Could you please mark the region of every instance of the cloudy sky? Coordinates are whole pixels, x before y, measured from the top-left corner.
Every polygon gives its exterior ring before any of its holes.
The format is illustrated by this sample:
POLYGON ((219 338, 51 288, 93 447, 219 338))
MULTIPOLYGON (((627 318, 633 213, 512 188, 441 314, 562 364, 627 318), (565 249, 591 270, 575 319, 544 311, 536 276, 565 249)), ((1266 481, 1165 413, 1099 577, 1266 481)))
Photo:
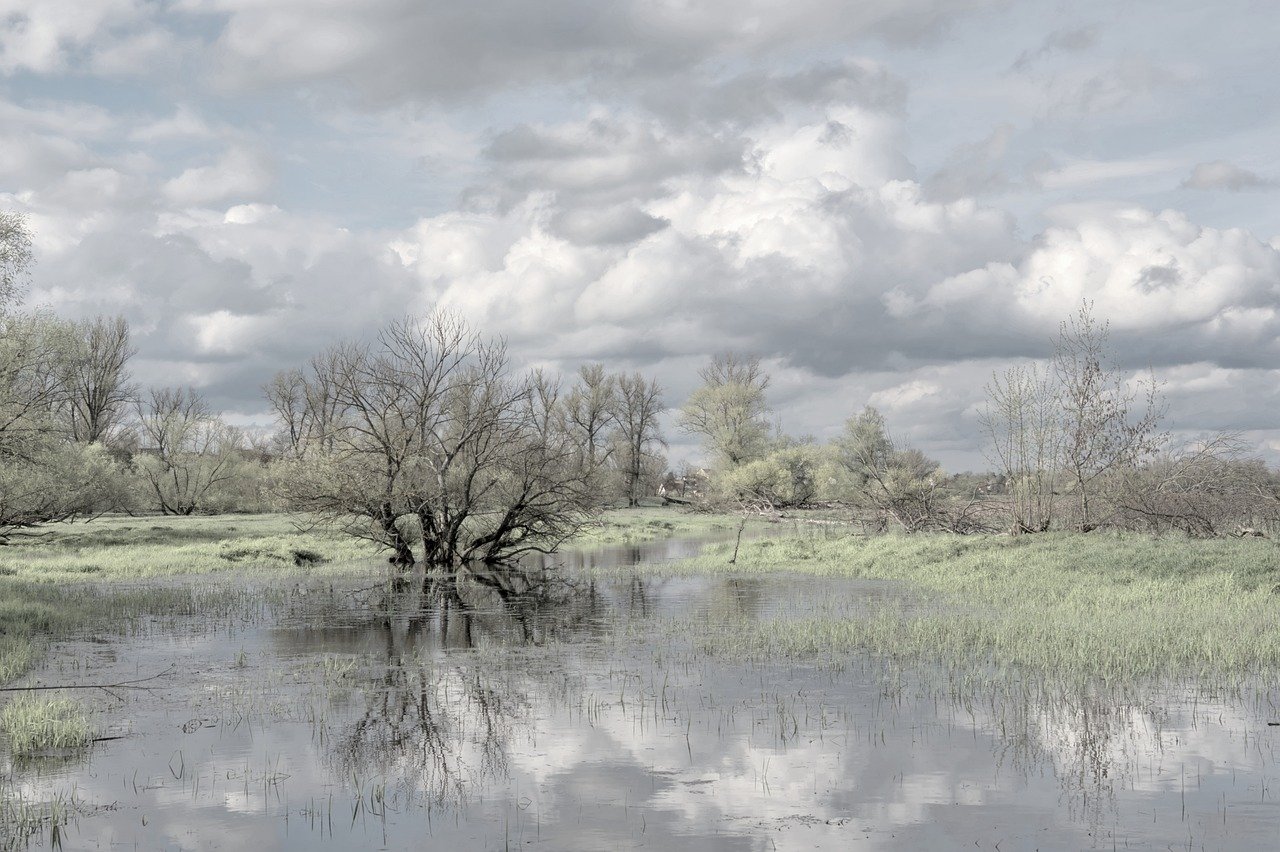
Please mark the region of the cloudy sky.
MULTIPOLYGON (((73 317, 123 312, 138 337, 137 378, 145 383, 196 385, 240 423, 265 421, 260 384, 341 336, 367 335, 387 320, 448 305, 509 342, 520 361, 571 371, 588 359, 656 375, 678 407, 710 353, 729 349, 761 355, 774 377, 771 401, 786 431, 830 438, 847 416, 869 402, 882 409, 895 432, 957 469, 983 466, 975 412, 991 369, 1048 353, 1057 323, 1086 297, 1112 322, 1118 358, 1133 371, 1152 366, 1165 382, 1176 430, 1240 429, 1280 460, 1280 106, 1275 90, 1280 19, 1272 0, 858 0, 480 0, 0 0, 0 206, 27 214, 39 252, 27 301, 73 317)), ((673 462, 695 454, 675 439, 673 462)))

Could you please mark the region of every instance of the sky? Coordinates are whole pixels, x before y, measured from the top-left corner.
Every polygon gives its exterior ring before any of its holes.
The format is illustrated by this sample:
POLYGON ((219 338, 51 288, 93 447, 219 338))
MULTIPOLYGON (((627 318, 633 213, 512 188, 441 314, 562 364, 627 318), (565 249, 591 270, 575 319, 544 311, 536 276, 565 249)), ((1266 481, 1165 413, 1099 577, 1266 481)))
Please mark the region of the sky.
MULTIPOLYGON (((26 215, 38 255, 25 303, 75 318, 122 313, 135 333, 134 378, 143 385, 192 385, 242 426, 269 422, 260 386, 339 339, 368 337, 389 321, 446 307, 507 342, 516 363, 572 373, 591 360, 657 377, 673 412, 698 382, 696 371, 717 351, 757 354, 771 373, 770 402, 782 431, 827 441, 865 404, 879 407, 894 434, 956 470, 986 468, 977 416, 993 370, 1050 354, 1058 324, 1086 299, 1110 322, 1116 362, 1133 376, 1153 369, 1169 402, 1168 427, 1180 438, 1233 429, 1280 462, 1280 60, 1280 12, 1272 0, 1107 0, 538 0, 0 0, 0 206, 26 215)), ((697 443, 670 428, 671 463, 699 460, 697 443)))

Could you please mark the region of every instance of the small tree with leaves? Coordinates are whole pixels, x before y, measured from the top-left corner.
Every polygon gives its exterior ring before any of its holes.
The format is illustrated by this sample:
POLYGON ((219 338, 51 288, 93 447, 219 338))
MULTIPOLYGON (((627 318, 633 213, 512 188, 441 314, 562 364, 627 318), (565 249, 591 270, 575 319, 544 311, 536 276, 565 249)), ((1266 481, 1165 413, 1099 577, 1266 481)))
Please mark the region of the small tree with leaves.
POLYGON ((743 357, 730 352, 715 356, 711 362, 698 373, 704 384, 692 392, 680 412, 678 419, 679 428, 689 434, 700 436, 721 470, 728 470, 763 456, 768 452, 771 428, 766 392, 770 379, 756 357, 743 357))

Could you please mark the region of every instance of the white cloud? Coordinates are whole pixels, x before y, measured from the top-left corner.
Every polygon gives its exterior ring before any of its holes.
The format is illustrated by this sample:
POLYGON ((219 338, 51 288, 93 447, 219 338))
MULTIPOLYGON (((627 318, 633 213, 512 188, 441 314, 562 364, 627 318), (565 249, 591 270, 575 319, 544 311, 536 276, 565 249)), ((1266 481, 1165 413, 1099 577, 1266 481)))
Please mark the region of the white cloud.
POLYGON ((168 43, 168 35, 157 30, 149 23, 150 5, 142 0, 0 0, 0 72, 11 73, 20 70, 47 72, 65 70, 79 54, 87 53, 95 57, 97 69, 105 73, 141 70, 137 60, 146 55, 154 55, 157 48, 168 43))
POLYGON ((1182 187, 1200 190, 1225 190, 1234 192, 1249 189, 1255 189, 1273 186, 1275 182, 1263 178, 1253 172, 1228 162, 1219 161, 1196 163, 1191 173, 1182 183, 1182 187))
POLYGON ((208 165, 189 168, 164 184, 163 191, 168 198, 180 204, 203 204, 234 197, 244 198, 258 196, 266 191, 272 179, 272 172, 267 160, 262 154, 241 146, 233 146, 223 153, 216 162, 208 165))

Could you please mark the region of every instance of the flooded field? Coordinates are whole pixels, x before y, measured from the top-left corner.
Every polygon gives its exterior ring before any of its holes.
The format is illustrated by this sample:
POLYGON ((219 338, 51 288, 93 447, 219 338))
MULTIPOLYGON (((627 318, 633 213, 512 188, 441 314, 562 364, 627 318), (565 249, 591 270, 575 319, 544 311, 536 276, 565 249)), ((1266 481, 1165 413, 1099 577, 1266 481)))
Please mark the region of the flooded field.
POLYGON ((1010 672, 962 671, 861 657, 827 656, 770 661, 736 656, 705 641, 723 626, 745 621, 778 625, 819 611, 857 617, 886 606, 921 607, 891 583, 786 575, 668 577, 626 570, 631 563, 691 556, 701 543, 679 540, 556 556, 557 579, 514 587, 495 576, 442 581, 415 574, 393 583, 380 576, 247 582, 243 575, 162 582, 237 586, 220 607, 144 620, 128 636, 86 636, 59 645, 32 682, 130 684, 78 694, 93 706, 100 741, 80 753, 5 760, 11 818, 25 804, 56 803, 53 819, 7 822, 4 846, 170 849, 568 849, 1180 849, 1280 849, 1280 770, 1276 763, 1280 693, 1256 683, 1228 688, 1201 682, 1054 686, 1010 672))

